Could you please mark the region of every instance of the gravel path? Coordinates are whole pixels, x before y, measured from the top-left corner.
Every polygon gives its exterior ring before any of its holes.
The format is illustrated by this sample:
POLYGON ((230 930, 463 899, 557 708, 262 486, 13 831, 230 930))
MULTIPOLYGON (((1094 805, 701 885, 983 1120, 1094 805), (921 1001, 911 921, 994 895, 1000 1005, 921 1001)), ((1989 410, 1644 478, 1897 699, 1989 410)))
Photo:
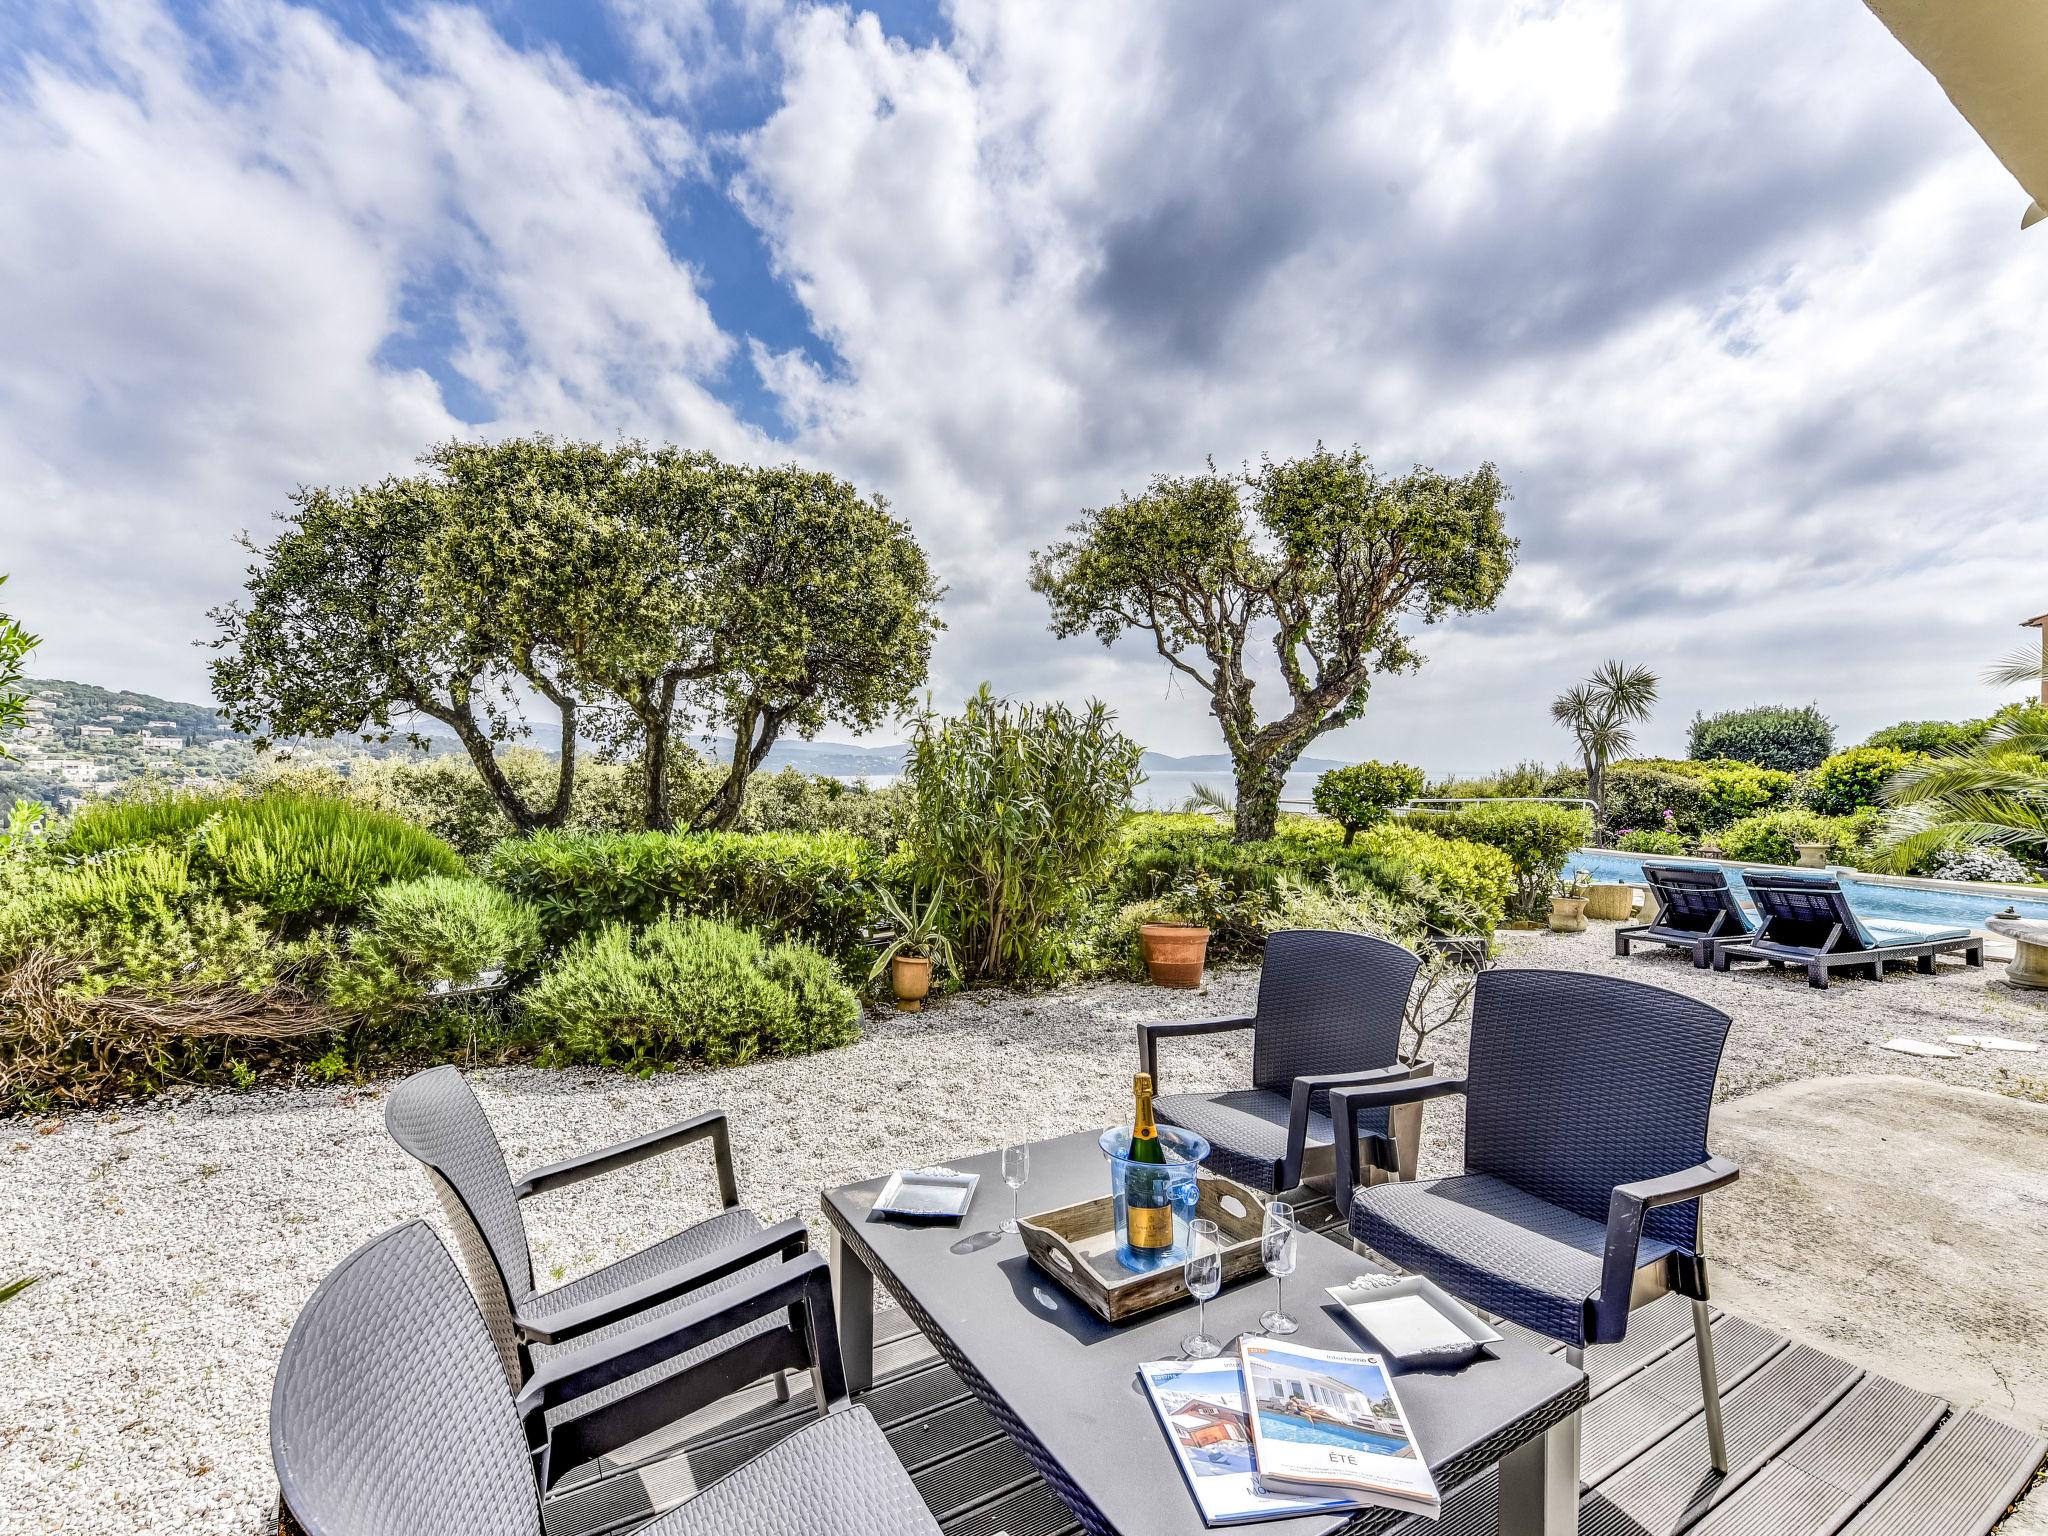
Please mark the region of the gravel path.
MULTIPOLYGON (((254 1536, 272 1508, 266 1412, 272 1367, 294 1314, 320 1277, 363 1238, 434 1206, 422 1177, 384 1136, 380 1086, 198 1094, 116 1114, 0 1123, 0 1275, 46 1276, 0 1311, 0 1533, 145 1531, 254 1536)), ((742 1196, 767 1220, 802 1214, 821 1232, 816 1190, 897 1166, 918 1166, 998 1143, 1108 1124, 1126 1112, 1135 1020, 1249 1010, 1256 972, 1223 973, 1196 995, 1114 983, 1031 995, 969 993, 921 1015, 873 1018, 862 1043, 818 1057, 645 1081, 586 1071, 493 1070, 476 1081, 516 1171, 717 1105, 732 1111, 742 1196)), ((1700 994, 1736 1017, 1721 1081, 1725 1097, 1789 1078, 1887 1070, 2011 1092, 2022 1074, 2048 1095, 2048 1054, 1923 1061, 1875 1049, 1893 1034, 1999 1033, 2048 1044, 2048 1012, 1948 962, 1938 977, 1840 983, 1825 995, 1770 973, 1698 974, 1676 954, 1614 960, 1607 930, 1580 935, 1508 934, 1505 963, 1593 969, 1700 994)), ((707 1157, 693 1150, 527 1203, 526 1213, 543 1284, 576 1273, 667 1233, 713 1208, 707 1157)), ((1174 1092, 1242 1082, 1248 1044, 1168 1041, 1161 1071, 1174 1092)), ((1425 1167, 1454 1168, 1458 1119, 1454 1108, 1430 1107, 1425 1167)), ((1430 1054, 1447 1067, 1463 1060, 1461 1025, 1440 1033, 1430 1054)))

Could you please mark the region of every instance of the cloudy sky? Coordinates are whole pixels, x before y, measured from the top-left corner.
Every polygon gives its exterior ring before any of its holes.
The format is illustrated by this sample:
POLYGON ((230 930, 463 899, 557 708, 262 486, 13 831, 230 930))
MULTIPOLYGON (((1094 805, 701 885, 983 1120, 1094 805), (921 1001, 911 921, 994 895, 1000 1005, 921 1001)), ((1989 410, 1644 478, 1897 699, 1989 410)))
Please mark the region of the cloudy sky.
POLYGON ((950 588, 934 690, 1105 697, 1159 750, 1214 751, 1214 726, 1144 646, 1052 640, 1024 562, 1078 512, 1165 472, 1356 441, 1386 468, 1501 466, 1523 559, 1498 611, 1430 634, 1426 669, 1379 686, 1364 720, 1316 751, 1403 756, 1439 771, 1566 753, 1544 701, 1608 655, 1657 667, 1668 699, 1646 745, 1677 750, 1693 710, 1817 698, 1850 739, 1900 717, 1978 713, 1997 701, 1976 679, 2048 602, 2039 501, 2048 463, 2048 228, 2017 230, 2025 196, 1859 0, 1581 0, 1246 6, 1233 0, 993 1, 838 10, 770 0, 507 0, 479 5, 0 0, 0 562, 8 605, 45 638, 39 673, 203 698, 205 610, 239 589, 238 529, 262 529, 294 485, 373 479, 453 434, 628 434, 838 470, 909 517, 950 588))

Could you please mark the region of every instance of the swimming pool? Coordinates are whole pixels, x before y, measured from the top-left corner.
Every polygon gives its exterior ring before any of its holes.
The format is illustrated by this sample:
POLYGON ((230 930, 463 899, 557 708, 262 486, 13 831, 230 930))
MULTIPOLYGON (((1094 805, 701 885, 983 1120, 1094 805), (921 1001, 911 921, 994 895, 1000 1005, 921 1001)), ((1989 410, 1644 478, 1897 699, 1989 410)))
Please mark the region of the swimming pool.
MULTIPOLYGON (((1846 871, 1835 871, 1858 913, 1865 917, 1976 928, 2011 904, 2027 918, 2048 918, 2048 891, 2039 900, 2011 896, 2004 888, 1988 887, 1983 895, 1964 889, 1930 889, 1873 882, 1846 871)), ((1573 855, 1568 868, 1585 871, 1594 881, 1642 884, 1643 856, 1600 849, 1582 849, 1573 855)), ((1746 899, 1746 891, 1738 869, 1724 865, 1732 886, 1746 899)), ((1658 862, 1686 863, 1677 858, 1652 860, 1658 862)))

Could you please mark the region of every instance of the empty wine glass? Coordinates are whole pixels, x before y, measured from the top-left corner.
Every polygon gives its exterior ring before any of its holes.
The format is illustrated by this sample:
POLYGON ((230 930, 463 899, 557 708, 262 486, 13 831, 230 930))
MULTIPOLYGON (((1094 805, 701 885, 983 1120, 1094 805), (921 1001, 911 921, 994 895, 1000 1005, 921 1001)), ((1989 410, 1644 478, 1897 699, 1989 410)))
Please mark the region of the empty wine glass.
POLYGON ((1001 1230, 1005 1233, 1015 1234, 1020 1231, 1021 1207, 1021 1189, 1028 1179, 1030 1149, 1027 1143, 1003 1147, 1001 1169, 1004 1181, 1013 1192, 1013 1217, 1002 1223, 1001 1230))
POLYGON ((1295 1332, 1299 1324, 1284 1311, 1284 1279, 1295 1269, 1298 1255, 1299 1230, 1293 1208, 1285 1202, 1274 1201, 1267 1206, 1261 1238, 1261 1250, 1264 1267, 1276 1280, 1276 1301, 1274 1309, 1261 1315, 1260 1325, 1268 1334, 1283 1335, 1295 1332))
POLYGON ((1218 1224, 1209 1219, 1198 1219, 1190 1223, 1189 1253, 1184 1272, 1188 1291, 1200 1303, 1197 1332, 1182 1341, 1181 1348, 1186 1358, 1212 1358, 1221 1352, 1221 1343, 1206 1333, 1206 1302, 1220 1292, 1222 1277, 1222 1253, 1218 1224))

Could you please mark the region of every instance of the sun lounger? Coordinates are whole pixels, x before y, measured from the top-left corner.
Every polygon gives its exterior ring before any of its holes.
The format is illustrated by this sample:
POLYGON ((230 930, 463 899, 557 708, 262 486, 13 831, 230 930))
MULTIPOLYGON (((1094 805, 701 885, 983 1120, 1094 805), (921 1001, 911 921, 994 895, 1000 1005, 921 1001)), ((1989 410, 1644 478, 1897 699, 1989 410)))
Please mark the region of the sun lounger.
POLYGON ((1718 946, 1711 957, 1715 970, 1727 970, 1734 959, 1804 966, 1811 986, 1826 989, 1831 971, 1842 969, 1861 970, 1872 979, 1881 979, 1884 964, 1914 961, 1922 974, 1933 974, 1935 956, 1960 952, 1969 966, 1983 965, 1983 940, 1967 928, 1859 918, 1843 888, 1833 876, 1778 870, 1745 870, 1742 877, 1762 921, 1755 936, 1739 944, 1718 946))
POLYGON ((1695 967, 1707 968, 1719 947, 1753 938, 1757 930, 1729 884, 1725 871, 1714 866, 1644 863, 1643 875, 1658 908, 1650 923, 1620 928, 1615 935, 1615 955, 1628 956, 1632 942, 1652 942, 1689 951, 1695 967))

